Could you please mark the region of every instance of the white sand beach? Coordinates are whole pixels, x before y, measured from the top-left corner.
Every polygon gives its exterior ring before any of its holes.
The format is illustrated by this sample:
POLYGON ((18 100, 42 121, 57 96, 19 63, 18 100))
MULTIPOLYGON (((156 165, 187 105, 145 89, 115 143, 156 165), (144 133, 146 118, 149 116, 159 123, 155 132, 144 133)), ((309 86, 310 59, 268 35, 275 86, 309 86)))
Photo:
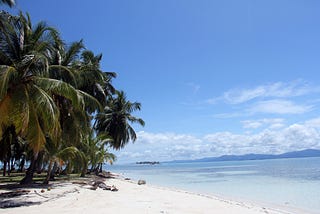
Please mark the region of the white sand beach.
POLYGON ((73 184, 69 182, 55 183, 50 191, 46 189, 41 192, 41 189, 30 189, 30 193, 14 200, 20 200, 36 202, 41 202, 41 204, 14 208, 0 209, 0 213, 12 214, 21 213, 27 214, 59 213, 93 213, 97 214, 102 213, 135 213, 139 214, 146 213, 204 213, 227 214, 261 214, 265 213, 274 214, 290 214, 287 212, 263 207, 251 204, 222 199, 214 196, 209 196, 172 189, 165 188, 148 185, 138 185, 136 182, 119 179, 108 179, 105 183, 108 185, 113 185, 117 187, 118 191, 114 192, 98 188, 97 190, 91 190, 89 185, 85 185, 73 184))

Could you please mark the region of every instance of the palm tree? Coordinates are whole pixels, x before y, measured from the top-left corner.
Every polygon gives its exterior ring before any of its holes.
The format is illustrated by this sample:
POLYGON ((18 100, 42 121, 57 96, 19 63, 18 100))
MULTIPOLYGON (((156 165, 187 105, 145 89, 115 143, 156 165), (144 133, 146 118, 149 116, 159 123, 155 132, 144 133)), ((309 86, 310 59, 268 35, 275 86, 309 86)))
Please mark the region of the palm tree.
POLYGON ((43 163, 49 164, 47 181, 51 173, 52 165, 63 159, 71 167, 85 174, 89 164, 96 169, 101 169, 103 161, 115 161, 115 156, 107 151, 110 146, 115 149, 123 148, 130 140, 135 141, 137 137, 131 123, 137 123, 143 126, 144 122, 142 119, 132 116, 131 113, 142 108, 140 103, 127 101, 124 92, 116 92, 110 81, 117 75, 111 72, 103 72, 100 68, 101 54, 96 55, 92 52, 84 49, 83 41, 75 42, 68 46, 63 43, 57 30, 49 27, 42 21, 33 27, 30 17, 21 13, 17 16, 12 16, 5 12, 0 12, 0 141, 1 145, 0 157, 1 161, 8 161, 12 155, 12 144, 18 139, 23 142, 23 147, 17 149, 15 159, 30 160, 30 165, 25 177, 20 183, 28 183, 32 181, 34 168, 39 154, 45 158, 43 163), (97 131, 98 138, 94 138, 91 121, 94 117, 96 121, 94 127, 97 131))
MULTIPOLYGON (((29 147, 33 150, 34 156, 25 178, 22 182, 31 182, 33 175, 33 166, 39 151, 43 149, 46 142, 46 137, 57 140, 61 131, 59 122, 60 114, 59 109, 53 98, 54 94, 66 97, 75 105, 79 106, 83 103, 83 99, 73 87, 65 82, 49 78, 49 63, 48 59, 53 47, 52 42, 58 34, 56 30, 48 26, 42 22, 33 27, 29 15, 24 16, 21 12, 17 18, 6 13, 1 13, 0 16, 0 127, 8 127, 13 125, 17 134, 27 140, 29 147)), ((0 139, 4 131, 0 128, 0 139)))
POLYGON ((137 102, 133 103, 127 100, 124 91, 119 91, 121 92, 116 92, 116 96, 110 99, 108 104, 105 108, 103 112, 97 114, 96 117, 95 128, 98 134, 105 134, 109 135, 113 140, 109 143, 111 147, 118 150, 124 147, 130 140, 134 142, 137 137, 135 132, 133 128, 130 124, 134 123, 138 123, 139 125, 144 126, 145 122, 140 118, 135 117, 130 114, 137 110, 141 110, 141 104, 137 102))
POLYGON ((50 47, 48 43, 41 38, 46 32, 53 32, 53 30, 45 26, 44 23, 39 23, 33 31, 29 16, 25 17, 21 13, 19 17, 15 17, 7 16, 8 17, 1 16, 0 24, 5 27, 0 29, 0 111, 0 121, 2 126, 9 125, 14 125, 17 133, 23 135, 30 141, 30 145, 36 153, 40 150, 45 141, 45 136, 46 132, 52 135, 57 134, 58 128, 57 120, 59 113, 51 97, 47 92, 47 87, 41 87, 45 85, 52 85, 46 75, 48 69, 47 62, 45 55, 50 47))
POLYGON ((53 165, 58 166, 59 164, 60 168, 65 162, 74 160, 77 157, 81 156, 80 151, 74 146, 66 146, 63 144, 57 144, 49 139, 45 145, 45 155, 48 162, 49 162, 47 174, 46 178, 44 182, 46 184, 48 184, 50 179, 54 179, 55 170, 53 170, 53 165))
POLYGON ((114 140, 107 135, 101 134, 93 138, 92 138, 90 150, 91 150, 90 154, 90 158, 91 172, 95 171, 97 173, 102 172, 102 164, 106 162, 112 165, 116 160, 116 156, 112 153, 108 152, 109 144, 114 140))
MULTIPOLYGON (((82 49, 84 48, 82 41, 72 43, 68 48, 57 36, 54 43, 55 49, 51 54, 50 59, 49 74, 51 78, 66 82, 67 82, 77 88, 77 84, 79 77, 78 72, 73 65, 78 59, 82 49)), ((62 141, 68 144, 73 143, 72 146, 76 142, 80 142, 82 137, 86 131, 90 128, 89 119, 87 114, 83 109, 75 108, 72 102, 64 97, 65 96, 54 95, 54 100, 59 108, 60 114, 60 125, 62 128, 62 141)), ((92 109, 100 109, 98 101, 91 97, 91 102, 94 99, 94 104, 91 103, 92 109)), ((84 92, 77 89, 77 92, 82 96, 90 97, 91 96, 84 92)), ((90 99, 84 99, 89 101, 90 99)), ((89 105, 91 105, 87 103, 83 103, 89 105)))
MULTIPOLYGON (((77 88, 91 95, 97 99, 100 103, 103 106, 107 105, 107 99, 112 96, 115 92, 115 90, 111 83, 112 78, 116 78, 116 74, 113 72, 105 72, 101 71, 100 66, 100 62, 102 58, 102 54, 95 55, 92 51, 86 50, 81 53, 81 60, 73 64, 74 68, 77 69, 79 77, 77 84, 77 88)), ((93 113, 97 109, 92 109, 88 108, 88 113, 93 113)))

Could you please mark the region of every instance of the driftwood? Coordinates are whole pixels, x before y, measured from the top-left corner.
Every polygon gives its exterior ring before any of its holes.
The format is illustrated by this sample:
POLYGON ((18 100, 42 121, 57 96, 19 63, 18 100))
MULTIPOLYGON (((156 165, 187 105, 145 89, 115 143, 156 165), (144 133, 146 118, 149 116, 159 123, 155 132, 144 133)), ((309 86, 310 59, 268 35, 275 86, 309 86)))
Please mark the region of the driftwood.
POLYGON ((119 190, 113 185, 111 186, 105 184, 103 181, 97 180, 98 181, 94 181, 91 185, 92 185, 92 188, 89 189, 96 190, 98 188, 100 188, 104 190, 117 191, 119 190))
POLYGON ((90 186, 89 189, 94 190, 100 188, 104 190, 114 191, 118 191, 118 189, 113 185, 111 186, 107 185, 104 183, 105 179, 103 178, 95 177, 93 180, 89 181, 75 181, 71 183, 73 184, 77 184, 83 186, 90 186))

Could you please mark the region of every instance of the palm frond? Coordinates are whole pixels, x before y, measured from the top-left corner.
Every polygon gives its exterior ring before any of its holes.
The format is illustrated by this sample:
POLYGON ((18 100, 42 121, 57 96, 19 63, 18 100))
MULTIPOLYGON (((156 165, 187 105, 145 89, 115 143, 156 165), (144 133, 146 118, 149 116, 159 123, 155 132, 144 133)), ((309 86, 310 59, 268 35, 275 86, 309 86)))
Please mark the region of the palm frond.
POLYGON ((59 80, 52 79, 39 77, 35 77, 34 80, 41 88, 48 92, 50 92, 66 98, 70 100, 71 101, 73 106, 77 108, 82 109, 84 108, 84 100, 82 94, 77 91, 74 87, 69 84, 59 80))
POLYGON ((70 84, 74 86, 76 85, 76 73, 70 68, 66 66, 60 65, 50 65, 49 67, 50 77, 54 79, 61 80, 70 84))
POLYGON ((62 63, 62 65, 64 65, 66 66, 71 64, 75 59, 79 57, 80 52, 84 47, 83 41, 81 39, 79 42, 75 42, 71 44, 64 55, 62 63))
POLYGON ((15 68, 10 66, 4 66, 0 65, 0 102, 6 94, 7 94, 10 81, 14 79, 16 72, 15 68))
POLYGON ((68 147, 60 149, 56 155, 56 156, 65 161, 66 160, 70 160, 74 159, 78 156, 81 156, 82 155, 78 149, 74 146, 69 146, 71 147, 68 147))
POLYGON ((86 108, 89 109, 90 112, 93 112, 97 110, 100 111, 102 111, 103 108, 97 99, 89 94, 83 91, 79 90, 78 89, 78 93, 83 97, 86 108))
POLYGON ((45 134, 42 129, 40 123, 39 119, 37 116, 36 108, 34 107, 32 103, 30 103, 30 114, 29 118, 30 118, 27 135, 26 136, 27 141, 28 139, 29 146, 33 151, 36 154, 41 150, 45 144, 46 141, 45 134))
POLYGON ((59 110, 51 96, 45 91, 36 85, 33 85, 30 91, 31 95, 31 101, 35 104, 33 104, 37 112, 37 117, 41 118, 41 123, 42 129, 46 131, 53 139, 57 139, 59 135, 60 131, 59 114, 59 110))
POLYGON ((2 131, 3 127, 8 127, 10 125, 9 120, 9 114, 11 106, 11 101, 10 96, 6 95, 8 96, 3 97, 3 98, 0 102, 0 138, 2 135, 2 131))

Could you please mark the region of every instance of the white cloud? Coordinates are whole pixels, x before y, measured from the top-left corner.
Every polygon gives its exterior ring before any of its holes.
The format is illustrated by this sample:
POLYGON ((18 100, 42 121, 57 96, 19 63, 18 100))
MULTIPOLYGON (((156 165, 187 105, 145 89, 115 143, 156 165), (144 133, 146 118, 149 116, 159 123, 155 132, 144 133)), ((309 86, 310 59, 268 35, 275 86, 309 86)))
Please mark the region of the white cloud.
POLYGON ((298 105, 291 101, 285 100, 269 100, 265 101, 261 101, 256 103, 250 108, 247 110, 251 113, 262 113, 281 114, 300 114, 308 112, 312 110, 312 106, 308 105, 298 105))
MULTIPOLYGON (((242 103, 258 98, 284 98, 300 96, 320 91, 320 87, 313 87, 305 82, 301 81, 296 81, 287 83, 279 82, 268 84, 258 86, 254 88, 248 89, 232 89, 228 91, 223 94, 223 99, 227 102, 231 104, 238 104, 242 103)), ((213 100, 215 99, 210 99, 213 100)))
MULTIPOLYGON (((224 92, 222 96, 208 99, 204 102, 207 104, 232 104, 230 105, 218 106, 226 112, 218 112, 213 116, 216 118, 231 118, 256 115, 259 114, 303 114, 314 110, 318 103, 317 97, 313 95, 320 92, 320 87, 312 85, 301 80, 286 83, 284 82, 278 82, 256 86, 252 88, 236 89, 232 89, 224 92)), ((246 124, 247 127, 258 128, 264 124, 259 121, 255 121, 255 123, 246 124)), ((282 126, 281 124, 274 124, 272 128, 278 128, 282 126)))
MULTIPOLYGON (((225 119, 239 117, 256 115, 261 114, 301 114, 309 112, 315 109, 313 105, 300 105, 288 100, 283 100, 275 99, 277 100, 272 100, 260 101, 252 104, 240 111, 236 112, 222 113, 214 114, 213 116, 214 118, 225 119)), ((261 121, 246 121, 248 122, 243 121, 245 129, 246 128, 258 128, 262 126, 265 122, 261 121)), ((276 125, 274 125, 274 128, 282 126, 281 123, 276 125)))
POLYGON ((245 120, 240 122, 243 124, 243 128, 248 129, 255 129, 267 126, 267 128, 271 129, 275 129, 282 128, 284 125, 284 119, 280 118, 263 118, 265 119, 251 120, 245 120))
POLYGON ((305 122, 305 125, 309 127, 313 127, 320 128, 320 117, 319 117, 317 118, 316 118, 309 120, 305 122))
MULTIPOLYGON (((297 150, 312 148, 320 149, 320 118, 316 118, 297 124, 293 124, 284 128, 283 121, 280 117, 273 119, 261 119, 260 123, 269 127, 256 134, 237 134, 230 132, 219 132, 210 134, 203 136, 196 136, 184 134, 168 133, 158 133, 138 132, 138 139, 135 144, 130 144, 123 150, 117 153, 119 162, 130 162, 146 160, 159 161, 185 159, 192 159, 230 154, 265 153, 280 153, 297 150), (270 129, 273 125, 278 127, 278 129, 270 129)), ((250 120, 246 122, 250 125, 250 120)))

